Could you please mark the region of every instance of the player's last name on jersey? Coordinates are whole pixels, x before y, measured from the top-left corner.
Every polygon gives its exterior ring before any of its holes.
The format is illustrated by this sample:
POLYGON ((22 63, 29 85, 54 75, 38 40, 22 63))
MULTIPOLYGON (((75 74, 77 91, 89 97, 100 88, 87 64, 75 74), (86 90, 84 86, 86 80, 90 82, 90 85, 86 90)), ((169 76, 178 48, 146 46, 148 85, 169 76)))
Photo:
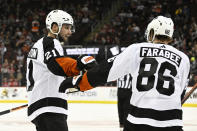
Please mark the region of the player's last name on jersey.
MULTIPOLYGON (((140 52, 140 57, 162 57, 167 59, 174 63, 179 67, 180 64, 182 59, 180 56, 175 53, 171 52, 171 51, 159 48, 149 47, 141 47, 140 52)), ((164 47, 165 49, 165 46, 164 47)))

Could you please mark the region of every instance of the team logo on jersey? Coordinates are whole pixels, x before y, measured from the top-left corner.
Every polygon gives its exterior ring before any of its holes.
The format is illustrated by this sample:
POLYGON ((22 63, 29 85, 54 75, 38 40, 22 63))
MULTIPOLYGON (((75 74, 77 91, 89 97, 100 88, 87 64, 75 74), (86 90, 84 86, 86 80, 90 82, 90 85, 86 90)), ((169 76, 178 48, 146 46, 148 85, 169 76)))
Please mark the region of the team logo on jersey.
POLYGON ((165 45, 161 45, 163 46, 160 46, 160 48, 166 48, 165 45))
POLYGON ((36 48, 31 48, 31 51, 30 49, 29 53, 27 57, 33 59, 37 59, 38 49, 36 48))

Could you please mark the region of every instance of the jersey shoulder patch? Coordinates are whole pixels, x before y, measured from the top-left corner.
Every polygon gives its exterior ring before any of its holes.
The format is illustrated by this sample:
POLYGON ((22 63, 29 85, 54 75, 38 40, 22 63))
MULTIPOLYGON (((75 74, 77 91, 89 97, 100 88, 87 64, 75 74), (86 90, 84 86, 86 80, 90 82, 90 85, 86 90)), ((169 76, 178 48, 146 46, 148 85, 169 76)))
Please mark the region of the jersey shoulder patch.
POLYGON ((29 52, 27 57, 33 59, 37 59, 38 51, 38 49, 36 48, 31 48, 31 50, 29 52))

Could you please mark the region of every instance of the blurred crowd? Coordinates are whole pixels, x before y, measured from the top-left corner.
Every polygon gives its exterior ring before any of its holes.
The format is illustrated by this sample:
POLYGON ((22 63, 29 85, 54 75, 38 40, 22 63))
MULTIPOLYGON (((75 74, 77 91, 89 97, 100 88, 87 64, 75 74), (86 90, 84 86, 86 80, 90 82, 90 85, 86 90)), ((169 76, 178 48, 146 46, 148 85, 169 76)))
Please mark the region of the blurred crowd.
POLYGON ((50 12, 51 10, 56 9, 60 9, 65 10, 73 16, 75 24, 76 32, 70 39, 69 42, 71 44, 80 44, 82 38, 86 36, 87 34, 91 32, 91 26, 96 25, 102 18, 106 12, 110 9, 111 1, 99 0, 79 0, 75 1, 63 0, 8 0, 4 1, 0 1, 0 53, 1 51, 0 58, 1 61, 0 64, 1 73, 0 78, 0 86, 25 86, 26 83, 25 78, 25 58, 28 51, 32 44, 36 41, 48 33, 45 27, 45 22, 46 14, 50 12))
MULTIPOLYGON (((26 83, 25 78, 25 58, 31 45, 40 38, 47 34, 47 31, 45 27, 45 17, 48 12, 54 9, 60 9, 65 10, 74 17, 76 31, 66 44, 71 44, 78 45, 83 43, 83 39, 91 32, 91 28, 100 22, 110 9, 113 1, 107 0, 79 0, 75 1, 61 0, 7 0, 5 1, 0 1, 0 53, 0 68, 1 72, 0 77, 0 86, 25 86, 26 83)), ((197 83, 197 20, 195 12, 195 7, 197 4, 197 0, 128 0, 124 0, 123 6, 109 22, 103 25, 101 29, 95 34, 87 44, 90 45, 112 45, 127 46, 133 43, 145 41, 144 34, 146 26, 155 16, 162 15, 172 18, 175 24, 174 40, 172 45, 186 53, 189 57, 191 62, 191 78, 190 84, 197 83)))
POLYGON ((161 15, 172 18, 175 24, 174 39, 171 44, 188 55, 190 59, 191 65, 191 76, 190 86, 197 82, 197 13, 196 15, 197 0, 125 0, 122 8, 118 12, 111 20, 109 23, 103 25, 102 29, 94 35, 89 43, 91 44, 106 45, 113 44, 121 46, 127 46, 133 43, 141 42, 146 41, 144 34, 147 25, 155 16, 161 15))

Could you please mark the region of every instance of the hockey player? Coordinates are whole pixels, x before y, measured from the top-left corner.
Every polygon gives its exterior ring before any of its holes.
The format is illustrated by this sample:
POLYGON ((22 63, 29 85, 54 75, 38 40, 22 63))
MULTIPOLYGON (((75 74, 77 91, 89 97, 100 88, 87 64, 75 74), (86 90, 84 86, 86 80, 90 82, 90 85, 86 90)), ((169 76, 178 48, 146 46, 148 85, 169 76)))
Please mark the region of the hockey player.
POLYGON ((69 39, 68 38, 74 31, 73 19, 71 15, 64 11, 60 10, 53 10, 47 15, 46 20, 46 26, 48 30, 48 35, 42 38, 35 43, 28 54, 27 61, 27 70, 26 77, 27 81, 28 101, 28 116, 31 121, 35 124, 37 131, 68 131, 67 122, 67 95, 64 93, 60 93, 59 90, 60 85, 65 78, 64 77, 79 75, 80 70, 88 69, 95 64, 95 59, 90 56, 81 56, 77 60, 64 56, 64 52, 62 47, 58 38, 65 40, 69 39))
POLYGON ((82 91, 91 89, 103 83, 113 81, 127 74, 131 74, 132 78, 132 96, 130 100, 129 112, 127 116, 127 120, 124 126, 124 131, 183 131, 181 96, 183 96, 185 88, 187 87, 190 64, 188 57, 184 53, 169 45, 168 45, 172 40, 174 29, 174 25, 172 19, 161 16, 158 16, 149 23, 147 27, 146 34, 147 42, 136 44, 132 44, 119 55, 111 59, 102 62, 97 66, 95 68, 88 71, 82 76, 72 77, 64 81, 61 85, 60 89, 62 92, 68 88, 76 88, 82 91))

